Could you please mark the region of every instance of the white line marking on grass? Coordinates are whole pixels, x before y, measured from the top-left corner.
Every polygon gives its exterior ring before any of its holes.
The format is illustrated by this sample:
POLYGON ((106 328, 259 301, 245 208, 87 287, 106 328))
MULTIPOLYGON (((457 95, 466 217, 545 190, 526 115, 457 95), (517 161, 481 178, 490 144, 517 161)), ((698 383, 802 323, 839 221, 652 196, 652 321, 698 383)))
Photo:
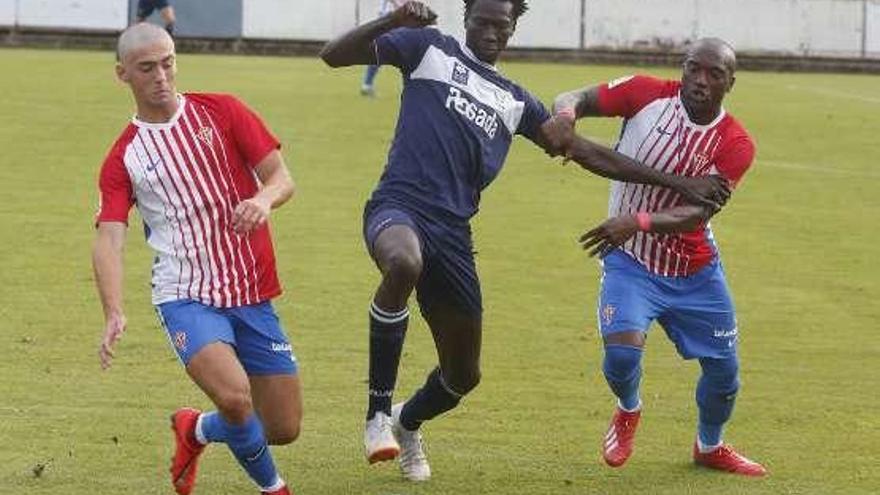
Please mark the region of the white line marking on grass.
POLYGON ((807 172, 814 173, 818 173, 843 176, 880 179, 880 172, 854 170, 850 169, 839 169, 832 166, 811 165, 771 160, 764 160, 758 159, 758 165, 762 167, 767 167, 807 172))
POLYGON ((850 93, 843 91, 817 87, 807 87, 796 85, 787 85, 786 89, 806 92, 810 92, 835 97, 856 100, 876 104, 880 104, 880 97, 872 97, 850 93))

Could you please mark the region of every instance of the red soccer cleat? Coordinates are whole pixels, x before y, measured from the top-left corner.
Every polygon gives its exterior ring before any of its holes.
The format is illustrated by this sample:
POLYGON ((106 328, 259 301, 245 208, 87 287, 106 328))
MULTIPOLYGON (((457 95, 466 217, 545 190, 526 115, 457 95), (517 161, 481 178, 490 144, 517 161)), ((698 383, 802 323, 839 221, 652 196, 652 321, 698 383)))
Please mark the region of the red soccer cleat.
POLYGON ((607 433, 604 438, 603 447, 603 456, 605 461, 609 466, 616 467, 620 467, 626 462, 633 452, 633 439, 640 419, 641 411, 627 412, 618 407, 613 417, 607 433))
POLYGON ((281 488, 277 490, 270 492, 261 492, 262 495, 292 495, 292 493, 289 489, 287 485, 286 485, 281 488))
POLYGON ((198 458, 205 446, 199 444, 194 435, 197 420, 201 412, 191 408, 180 408, 171 417, 172 428, 175 436, 175 451, 170 470, 172 483, 176 492, 180 495, 189 495, 193 489, 197 472, 198 458))
POLYGON ((711 452, 705 453, 701 453, 696 442, 693 449, 693 456, 694 462, 698 465, 717 470, 748 476, 760 477, 767 474, 767 470, 761 465, 745 457, 738 453, 729 445, 723 444, 711 452))

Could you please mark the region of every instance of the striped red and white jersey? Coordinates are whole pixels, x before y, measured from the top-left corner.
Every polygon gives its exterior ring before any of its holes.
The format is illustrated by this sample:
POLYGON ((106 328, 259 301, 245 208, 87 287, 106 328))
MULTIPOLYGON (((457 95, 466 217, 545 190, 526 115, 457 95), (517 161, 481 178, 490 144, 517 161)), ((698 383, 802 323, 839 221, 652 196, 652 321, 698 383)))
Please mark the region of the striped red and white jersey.
MULTIPOLYGON (((723 175, 735 187, 753 162, 755 147, 750 136, 737 120, 723 109, 718 117, 709 125, 697 125, 690 120, 680 98, 681 82, 643 76, 630 76, 599 86, 598 106, 602 115, 625 118, 616 150, 659 171, 687 176, 723 175)), ((662 234, 639 232, 621 247, 651 272, 663 276, 687 276, 707 265, 718 254, 710 226, 707 222, 688 233, 662 234)), ((680 195, 668 189, 655 186, 612 182, 608 216, 645 212, 655 212, 684 204, 680 195)))
POLYGON ((136 205, 143 220, 146 239, 155 252, 152 274, 153 304, 189 298, 214 307, 234 307, 262 302, 281 294, 269 228, 266 224, 245 235, 237 235, 231 228, 233 211, 238 203, 255 195, 260 187, 253 168, 280 145, 258 116, 235 97, 229 95, 188 93, 180 96, 178 111, 167 123, 157 124, 142 122, 135 117, 122 133, 106 157, 100 173, 99 186, 101 200, 96 222, 127 222, 130 206, 136 205))

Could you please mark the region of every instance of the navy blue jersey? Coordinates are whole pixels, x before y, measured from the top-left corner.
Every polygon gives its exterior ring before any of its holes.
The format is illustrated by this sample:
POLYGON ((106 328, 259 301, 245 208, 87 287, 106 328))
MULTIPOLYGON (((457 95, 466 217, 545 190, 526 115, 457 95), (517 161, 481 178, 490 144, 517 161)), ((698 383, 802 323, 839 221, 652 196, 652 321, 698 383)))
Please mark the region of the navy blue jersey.
POLYGON ((513 135, 518 133, 536 142, 540 127, 550 116, 545 107, 531 94, 499 73, 494 67, 479 60, 463 43, 432 28, 399 28, 380 36, 375 42, 378 63, 398 66, 403 76, 402 101, 395 134, 385 170, 373 195, 374 200, 388 199, 403 202, 429 214, 435 213, 466 221, 477 212, 481 192, 499 173, 510 147, 513 135))

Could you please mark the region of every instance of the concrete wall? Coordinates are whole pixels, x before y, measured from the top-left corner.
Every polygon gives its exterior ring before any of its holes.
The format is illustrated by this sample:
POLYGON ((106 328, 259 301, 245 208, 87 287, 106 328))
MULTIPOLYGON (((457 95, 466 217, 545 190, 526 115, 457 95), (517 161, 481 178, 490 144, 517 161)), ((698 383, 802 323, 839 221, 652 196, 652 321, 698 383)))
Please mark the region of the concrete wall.
POLYGON ((125 0, 14 0, 17 18, 15 20, 18 25, 30 27, 99 30, 118 30, 124 28, 127 24, 128 7, 125 0))
POLYGON ((880 0, 871 0, 866 6, 866 34, 865 47, 868 55, 878 58, 880 58, 880 0))
MULTIPOLYGON (((236 38, 240 37, 242 32, 242 0, 170 0, 176 15, 175 36, 185 37, 236 38)), ((130 8, 130 20, 134 20, 137 13, 138 0, 128 0, 128 8, 130 8)), ((148 20, 157 23, 161 23, 159 12, 153 12, 148 20)), ((248 4, 253 0, 247 0, 248 4)))
MULTIPOLYGON (((880 57, 880 0, 532 0, 531 10, 520 21, 512 46, 536 48, 561 48, 660 49, 679 48, 698 37, 718 36, 728 40, 741 51, 813 56, 880 57)), ((177 35, 183 37, 326 40, 376 15, 381 0, 171 0, 178 13, 177 35)), ((138 0, 0 0, 0 25, 17 25, 21 27, 92 29, 114 31, 124 28, 138 0)), ((459 0, 423 0, 439 14, 439 28, 458 37, 463 35, 463 3, 459 0)))

